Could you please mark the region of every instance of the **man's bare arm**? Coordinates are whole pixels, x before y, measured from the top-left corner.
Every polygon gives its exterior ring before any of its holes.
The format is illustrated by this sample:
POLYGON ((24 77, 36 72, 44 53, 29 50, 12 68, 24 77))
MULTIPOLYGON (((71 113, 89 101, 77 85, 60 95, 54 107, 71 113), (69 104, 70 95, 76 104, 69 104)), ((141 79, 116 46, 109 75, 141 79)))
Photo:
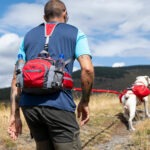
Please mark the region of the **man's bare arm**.
POLYGON ((93 85, 94 75, 94 69, 92 64, 91 59, 89 55, 83 55, 79 57, 78 60, 80 64, 81 68, 81 81, 82 95, 82 99, 80 99, 84 102, 87 102, 88 104, 89 100, 91 91, 93 85))
POLYGON ((82 93, 82 97, 78 105, 77 112, 78 114, 78 118, 82 119, 81 120, 80 124, 81 126, 85 124, 89 121, 90 116, 89 115, 90 111, 89 113, 89 106, 88 106, 90 99, 90 95, 93 83, 94 77, 94 69, 92 64, 91 59, 89 55, 83 55, 79 57, 78 60, 80 64, 81 68, 81 83, 82 93))
POLYGON ((11 114, 17 116, 15 115, 20 116, 19 109, 19 102, 21 91, 20 89, 16 87, 16 78, 17 80, 15 71, 14 69, 13 80, 12 78, 11 89, 10 99, 11 103, 11 114))
POLYGON ((16 87, 16 75, 14 70, 14 73, 11 85, 11 93, 10 97, 11 103, 10 110, 11 108, 10 115, 10 119, 9 123, 8 132, 11 138, 15 140, 17 139, 18 135, 22 133, 22 123, 20 118, 19 103, 19 102, 21 91, 20 89, 16 87))

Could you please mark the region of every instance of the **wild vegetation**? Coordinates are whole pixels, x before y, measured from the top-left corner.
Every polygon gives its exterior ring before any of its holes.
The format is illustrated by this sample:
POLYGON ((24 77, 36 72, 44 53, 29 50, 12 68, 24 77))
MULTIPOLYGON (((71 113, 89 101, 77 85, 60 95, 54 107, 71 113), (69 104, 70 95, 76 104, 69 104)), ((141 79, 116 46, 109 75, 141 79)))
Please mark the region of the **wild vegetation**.
MULTIPOLYGON (((127 130, 126 123, 122 114, 122 106, 119 101, 118 96, 113 94, 96 94, 98 95, 92 94, 90 104, 90 109, 91 115, 90 120, 85 126, 81 127, 81 136, 82 146, 83 150, 107 150, 111 149, 114 150, 150 150, 150 119, 144 119, 141 117, 143 113, 143 106, 138 107, 137 118, 136 116, 135 124, 136 132, 130 132, 127 130)), ((27 126, 22 115, 23 125, 23 132, 17 141, 13 141, 8 137, 7 132, 8 123, 9 117, 9 103, 3 102, 0 105, 0 116, 1 120, 0 133, 0 150, 34 150, 35 146, 34 141, 30 138, 30 134, 27 126)), ((75 94, 75 100, 76 104, 78 104, 80 97, 75 94)))

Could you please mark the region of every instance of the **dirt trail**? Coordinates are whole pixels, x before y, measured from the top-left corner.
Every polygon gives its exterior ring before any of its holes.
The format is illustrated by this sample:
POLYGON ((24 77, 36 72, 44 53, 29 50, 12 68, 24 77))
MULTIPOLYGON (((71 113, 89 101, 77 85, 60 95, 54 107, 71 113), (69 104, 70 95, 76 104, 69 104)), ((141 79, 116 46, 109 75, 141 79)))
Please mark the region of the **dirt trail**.
POLYGON ((99 144, 96 146, 95 145, 95 150, 131 150, 131 146, 132 146, 130 139, 130 137, 132 133, 127 130, 126 126, 125 126, 121 123, 117 125, 114 130, 110 140, 109 141, 105 143, 99 144))
MULTIPOLYGON (((138 146, 139 145, 135 145, 132 140, 134 132, 135 131, 129 131, 127 127, 127 122, 123 116, 123 114, 119 113, 117 116, 117 117, 120 121, 113 125, 115 126, 111 127, 113 128, 111 131, 110 135, 111 137, 109 141, 101 143, 102 144, 98 144, 93 147, 93 150, 143 150, 143 148, 138 146)), ((134 126, 138 125, 141 121, 142 117, 139 115, 140 116, 136 116, 133 122, 134 126)), ((145 150, 150 150, 150 147, 147 149, 145 150)), ((87 148, 85 149, 83 150, 90 150, 87 148)))
MULTIPOLYGON (((129 131, 127 128, 127 123, 122 114, 121 113, 116 116, 115 117, 116 120, 109 125, 106 125, 104 130, 102 131, 97 131, 97 135, 91 139, 87 145, 82 149, 84 150, 137 150, 136 146, 132 143, 131 139, 133 134, 133 132, 129 131), (109 133, 108 138, 107 137, 105 141, 104 139, 106 138, 100 138, 98 142, 97 140, 97 144, 93 145, 93 146, 91 149, 90 143, 94 142, 95 137, 97 138, 98 139, 96 136, 103 136, 100 134, 105 134, 109 133)), ((139 148, 138 150, 140 150, 139 148)))

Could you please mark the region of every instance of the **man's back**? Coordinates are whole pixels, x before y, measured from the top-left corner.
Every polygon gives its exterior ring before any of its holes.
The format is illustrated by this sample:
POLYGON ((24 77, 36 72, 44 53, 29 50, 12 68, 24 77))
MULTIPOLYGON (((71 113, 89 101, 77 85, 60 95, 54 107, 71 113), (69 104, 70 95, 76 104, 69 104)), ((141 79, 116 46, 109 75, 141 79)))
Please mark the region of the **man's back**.
MULTIPOLYGON (((66 60, 71 57, 75 58, 75 49, 77 37, 78 31, 78 29, 73 26, 66 24, 62 23, 58 23, 55 29, 50 38, 49 43, 49 47, 48 51, 49 53, 52 58, 57 60, 59 56, 59 54, 64 54, 66 60)), ((44 33, 44 24, 41 24, 27 33, 24 40, 24 47, 26 55, 26 61, 27 61, 34 58, 38 56, 38 55, 44 48, 45 41, 46 39, 44 33)))
MULTIPOLYGON (((49 42, 48 51, 51 57, 56 60, 58 59, 60 54, 64 54, 64 61, 72 57, 74 61, 75 55, 76 42, 77 38, 78 30, 76 27, 66 24, 62 23, 58 23, 51 36, 49 42)), ((22 93, 20 104, 21 106, 28 105, 32 106, 35 105, 49 106, 64 110, 70 111, 74 111, 75 109, 75 104, 74 104, 72 95, 70 90, 64 90, 66 91, 61 91, 53 94, 37 96, 28 94, 26 93, 22 93)), ((44 49, 45 39, 46 41, 45 35, 45 31, 44 24, 41 24, 33 29, 27 33, 24 39, 24 49, 26 57, 26 61, 28 61, 32 59, 37 57, 40 52, 44 49)), ((72 74, 73 64, 73 60, 72 62, 71 62, 65 67, 65 71, 71 74, 72 74)))

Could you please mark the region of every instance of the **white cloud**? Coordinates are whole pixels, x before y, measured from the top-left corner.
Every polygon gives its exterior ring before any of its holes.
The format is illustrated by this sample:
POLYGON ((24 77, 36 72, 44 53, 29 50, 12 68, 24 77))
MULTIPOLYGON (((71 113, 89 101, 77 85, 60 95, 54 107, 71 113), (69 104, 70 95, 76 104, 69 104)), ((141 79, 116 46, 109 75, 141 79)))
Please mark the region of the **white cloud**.
POLYGON ((125 66, 125 63, 123 62, 117 62, 113 64, 112 67, 121 67, 125 66))
MULTIPOLYGON (((147 0, 128 0, 124 1, 116 0, 94 0, 91 4, 91 0, 82 0, 84 1, 76 0, 77 1, 64 0, 65 3, 67 7, 69 14, 69 22, 78 26, 86 32, 86 33, 94 35, 96 33, 92 31, 97 31, 99 34, 104 33, 108 33, 108 31, 113 32, 111 31, 116 32, 116 28, 117 26, 118 33, 131 32, 131 30, 134 30, 140 28, 147 29, 146 32, 150 27, 149 23, 150 24, 147 20, 149 20, 150 15, 149 12, 149 8, 150 2, 147 0)), ((24 27, 28 26, 32 27, 36 25, 42 21, 43 11, 44 8, 42 4, 38 4, 40 3, 44 3, 47 1, 36 0, 37 4, 35 3, 22 3, 14 5, 12 5, 2 19, 1 22, 5 24, 20 27, 24 27)))
POLYGON ((38 3, 44 4, 48 1, 46 0, 36 0, 36 3, 38 3))
POLYGON ((7 74, 3 75, 0 76, 0 82, 1 80, 0 84, 0 88, 9 87, 10 87, 12 79, 12 72, 11 74, 7 74))
POLYGON ((20 37, 16 34, 12 33, 7 33, 9 34, 5 34, 0 37, 0 87, 8 86, 9 85, 10 87, 10 80, 12 76, 15 62, 16 61, 16 57, 18 50, 20 42, 22 38, 20 37))
POLYGON ((15 54, 14 53, 18 50, 19 44, 21 39, 20 38, 17 34, 13 33, 9 33, 2 35, 0 38, 0 56, 2 56, 13 57, 11 56, 15 54))
POLYGON ((17 4, 10 6, 5 15, 0 20, 1 24, 0 27, 8 30, 12 28, 18 28, 16 29, 25 28, 30 28, 36 25, 37 25, 43 21, 43 16, 44 12, 43 9, 43 5, 39 4, 29 3, 21 3, 17 4))
POLYGON ((124 24, 125 22, 132 21, 133 17, 134 18, 133 23, 135 20, 140 22, 142 20, 138 20, 138 17, 139 13, 142 17, 144 13, 145 15, 144 17, 149 16, 148 12, 147 14, 145 12, 149 10, 149 8, 147 7, 145 8, 144 2, 148 0, 139 1, 141 0, 128 0, 124 1, 116 0, 106 0, 108 1, 102 0, 94 0, 91 4, 91 0, 81 1, 77 0, 73 2, 68 0, 66 0, 66 2, 70 16, 70 21, 71 23, 79 25, 82 29, 84 24, 84 30, 89 33, 91 33, 92 30, 91 29, 97 28, 100 34, 100 32, 107 32, 108 29, 114 27, 114 25, 118 26, 120 24, 124 24))
POLYGON ((150 41, 150 40, 145 38, 139 37, 133 37, 135 36, 131 37, 120 38, 116 39, 111 39, 107 41, 100 41, 96 43, 91 43, 91 45, 93 49, 93 55, 96 56, 101 56, 101 57, 105 56, 110 57, 114 56, 129 57, 146 57, 150 57, 150 52, 149 54, 150 47, 149 49, 150 41))
POLYGON ((148 37, 150 30, 150 22, 147 20, 150 20, 150 16, 149 9, 150 1, 146 0, 128 0, 124 1, 116 0, 95 0, 91 2, 90 0, 82 1, 77 0, 73 2, 66 0, 66 2, 70 16, 70 23, 77 25, 82 30, 88 35, 89 39, 89 43, 92 50, 92 54, 95 56, 102 56, 100 57, 106 56, 110 57, 117 56, 124 56, 128 57, 132 56, 135 57, 137 56, 150 57, 150 54, 147 55, 149 48, 150 41, 148 37))

